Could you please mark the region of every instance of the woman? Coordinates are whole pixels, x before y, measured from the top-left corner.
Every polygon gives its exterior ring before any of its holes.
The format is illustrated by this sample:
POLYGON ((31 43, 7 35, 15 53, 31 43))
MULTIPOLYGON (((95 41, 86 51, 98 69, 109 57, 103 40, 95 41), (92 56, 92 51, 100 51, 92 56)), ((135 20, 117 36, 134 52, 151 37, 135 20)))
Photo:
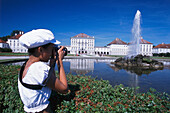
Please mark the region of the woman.
POLYGON ((58 50, 57 63, 59 71, 59 78, 56 77, 55 73, 56 53, 54 47, 55 44, 59 44, 60 42, 54 39, 54 36, 52 32, 48 30, 44 29, 36 29, 38 30, 33 30, 21 36, 19 39, 20 44, 25 47, 28 48, 29 58, 27 62, 23 65, 21 69, 20 74, 18 81, 18 87, 20 96, 22 101, 24 105, 24 110, 27 112, 33 112, 50 113, 52 112, 49 105, 49 99, 51 94, 51 90, 54 90, 64 94, 68 92, 68 88, 67 81, 64 69, 62 60, 64 57, 65 52, 63 50, 63 46, 58 50), (49 65, 47 65, 49 59, 50 61, 49 65))

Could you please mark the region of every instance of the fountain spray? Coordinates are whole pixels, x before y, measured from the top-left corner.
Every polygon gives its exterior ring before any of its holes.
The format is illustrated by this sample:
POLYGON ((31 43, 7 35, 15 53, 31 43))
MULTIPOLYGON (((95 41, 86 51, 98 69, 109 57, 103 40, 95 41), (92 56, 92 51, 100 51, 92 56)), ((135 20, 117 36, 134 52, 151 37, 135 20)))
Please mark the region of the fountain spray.
POLYGON ((132 39, 130 44, 128 53, 128 57, 137 56, 139 53, 140 55, 140 44, 141 32, 140 23, 141 13, 138 9, 137 11, 133 22, 132 33, 132 39))

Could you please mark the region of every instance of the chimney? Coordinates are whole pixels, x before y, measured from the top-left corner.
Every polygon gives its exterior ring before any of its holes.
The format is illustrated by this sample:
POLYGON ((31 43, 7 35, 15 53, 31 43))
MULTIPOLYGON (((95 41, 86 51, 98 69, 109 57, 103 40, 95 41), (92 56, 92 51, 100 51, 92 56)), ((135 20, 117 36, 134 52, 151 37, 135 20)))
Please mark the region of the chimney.
POLYGON ((116 38, 116 41, 120 40, 118 39, 120 38, 116 38))

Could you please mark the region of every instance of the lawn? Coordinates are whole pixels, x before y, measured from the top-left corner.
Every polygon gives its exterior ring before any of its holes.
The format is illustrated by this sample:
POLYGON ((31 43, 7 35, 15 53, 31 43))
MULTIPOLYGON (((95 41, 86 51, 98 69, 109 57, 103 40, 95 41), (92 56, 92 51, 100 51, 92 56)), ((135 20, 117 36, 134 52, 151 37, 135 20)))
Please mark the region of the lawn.
POLYGON ((28 53, 18 53, 6 52, 0 52, 0 56, 28 56, 28 53))

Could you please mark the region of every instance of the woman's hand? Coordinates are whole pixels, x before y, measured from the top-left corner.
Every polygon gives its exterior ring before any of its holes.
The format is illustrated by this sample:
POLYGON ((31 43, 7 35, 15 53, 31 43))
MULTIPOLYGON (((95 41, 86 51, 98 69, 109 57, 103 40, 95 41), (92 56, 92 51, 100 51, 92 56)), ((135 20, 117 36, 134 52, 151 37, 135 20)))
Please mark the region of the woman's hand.
POLYGON ((62 46, 58 51, 58 58, 57 62, 58 66, 59 78, 56 77, 55 72, 54 70, 53 72, 53 76, 49 78, 51 79, 47 82, 47 86, 54 90, 59 92, 65 94, 68 92, 68 87, 67 80, 64 69, 62 60, 63 60, 65 52, 66 51, 63 51, 64 46, 62 46))
POLYGON ((58 58, 59 60, 63 60, 64 58, 65 51, 63 51, 64 47, 65 46, 61 46, 61 47, 58 51, 58 58))

